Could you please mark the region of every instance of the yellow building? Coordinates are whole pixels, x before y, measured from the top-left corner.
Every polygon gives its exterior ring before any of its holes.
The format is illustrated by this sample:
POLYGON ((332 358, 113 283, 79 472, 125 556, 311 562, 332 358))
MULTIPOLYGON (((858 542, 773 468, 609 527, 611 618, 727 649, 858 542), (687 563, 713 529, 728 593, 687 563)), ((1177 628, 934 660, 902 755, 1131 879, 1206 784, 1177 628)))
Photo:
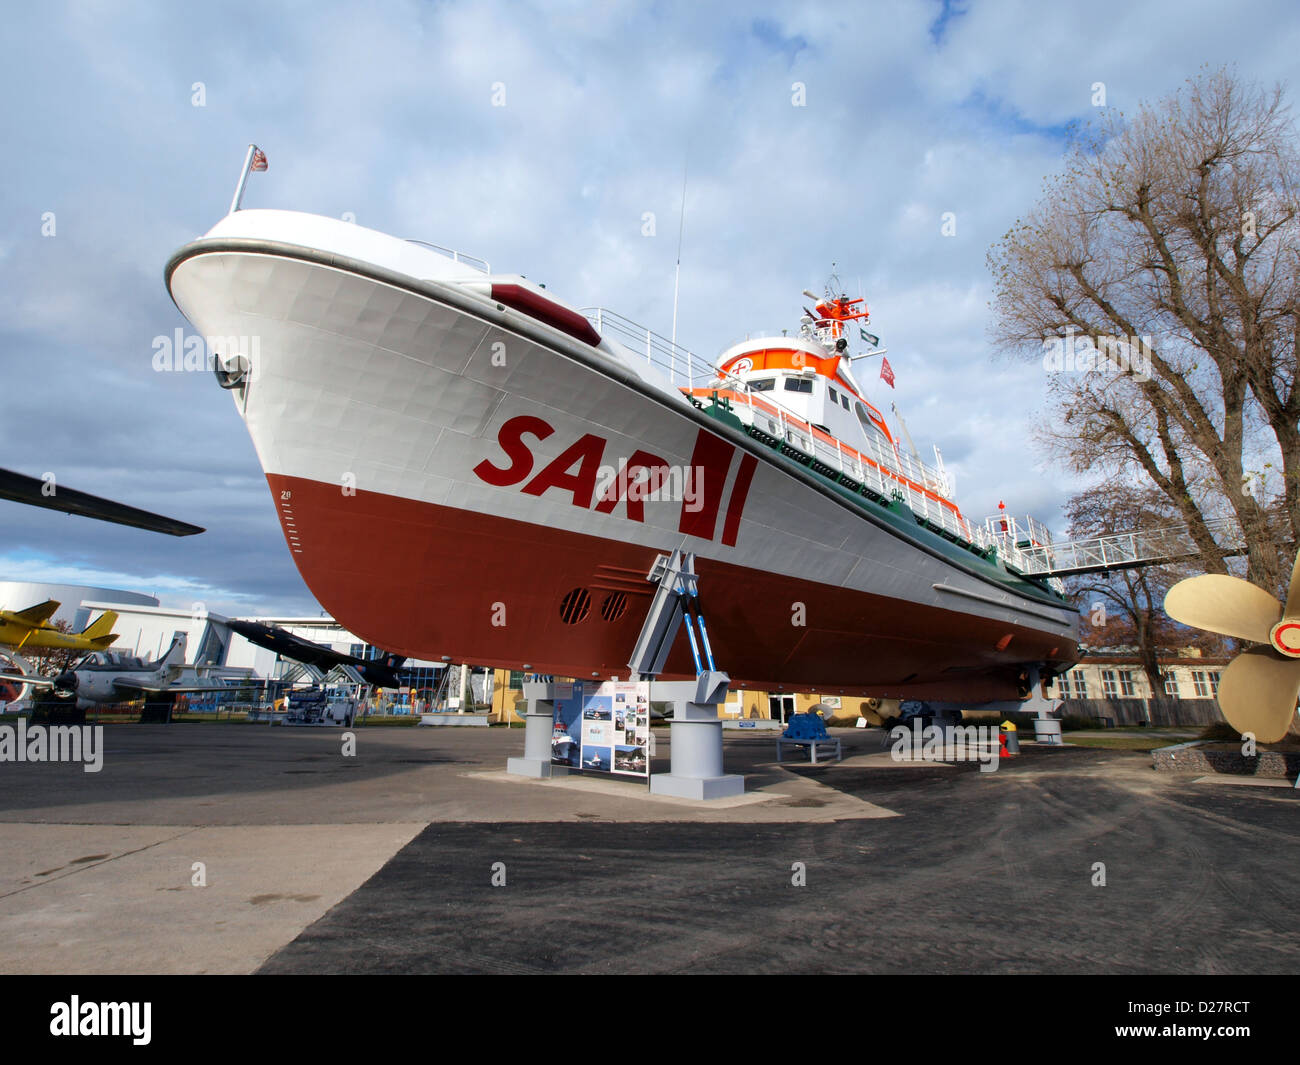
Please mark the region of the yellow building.
POLYGON ((522 672, 495 668, 493 678, 493 691, 490 716, 495 723, 523 724, 526 705, 522 689, 522 672))

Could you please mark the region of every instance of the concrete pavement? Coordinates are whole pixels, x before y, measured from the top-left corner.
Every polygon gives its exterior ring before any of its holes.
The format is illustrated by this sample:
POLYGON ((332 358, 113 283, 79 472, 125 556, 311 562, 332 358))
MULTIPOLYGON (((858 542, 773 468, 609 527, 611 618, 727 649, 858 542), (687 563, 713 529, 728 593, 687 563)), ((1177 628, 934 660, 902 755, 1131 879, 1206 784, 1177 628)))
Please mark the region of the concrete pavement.
MULTIPOLYGON (((358 728, 356 757, 343 757, 339 731, 221 725, 109 727, 104 769, 89 775, 76 765, 0 764, 0 972, 596 972, 641 971, 1282 972, 1300 963, 1291 886, 1300 851, 1293 791, 1199 786, 1190 774, 1155 774, 1146 754, 1039 746, 983 775, 974 766, 892 762, 875 730, 843 730, 845 762, 823 766, 777 765, 771 736, 726 735, 727 770, 746 774, 750 795, 722 806, 650 797, 642 784, 599 777, 534 781, 505 776, 504 759, 522 749, 522 730, 358 728), (193 883, 200 861, 206 886, 193 883)), ((655 770, 666 770, 668 746, 661 731, 655 770)))

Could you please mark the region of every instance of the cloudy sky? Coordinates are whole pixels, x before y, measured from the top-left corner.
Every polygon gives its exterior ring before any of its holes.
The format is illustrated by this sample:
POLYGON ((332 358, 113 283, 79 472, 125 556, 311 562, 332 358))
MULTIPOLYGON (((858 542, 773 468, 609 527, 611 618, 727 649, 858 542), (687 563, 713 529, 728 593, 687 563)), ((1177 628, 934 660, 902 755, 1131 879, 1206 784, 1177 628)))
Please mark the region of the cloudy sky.
POLYGON ((45 3, 7 9, 0 44, 0 140, 9 150, 0 186, 0 464, 194 522, 209 531, 180 540, 0 502, 0 578, 94 583, 152 593, 177 606, 201 600, 221 612, 315 613, 318 609, 290 561, 254 451, 230 401, 206 374, 153 372, 153 340, 184 324, 163 287, 162 268, 173 249, 208 230, 225 212, 250 140, 267 151, 270 171, 253 176, 244 205, 354 216, 358 224, 459 248, 541 281, 575 306, 604 305, 664 333, 669 332, 683 165, 688 171, 679 342, 710 357, 749 332, 796 326, 805 287, 820 291, 833 261, 852 296, 864 291, 897 378, 894 392, 867 371, 868 396, 885 411, 896 401, 924 455, 937 443, 956 477, 958 500, 972 518, 992 513, 999 500, 1059 527, 1061 505, 1077 487, 1028 436, 1045 398, 1042 368, 999 358, 987 339, 991 290, 984 255, 1062 165, 1067 124, 1092 118, 1095 83, 1121 111, 1170 93, 1204 65, 1235 64, 1240 75, 1270 83, 1287 78, 1300 51, 1300 20, 1289 3, 1106 2, 686 3, 259 3, 240 4, 45 3), (642 236, 645 213, 655 215, 655 236, 642 236), (955 215, 956 235, 942 234, 945 212, 955 215))

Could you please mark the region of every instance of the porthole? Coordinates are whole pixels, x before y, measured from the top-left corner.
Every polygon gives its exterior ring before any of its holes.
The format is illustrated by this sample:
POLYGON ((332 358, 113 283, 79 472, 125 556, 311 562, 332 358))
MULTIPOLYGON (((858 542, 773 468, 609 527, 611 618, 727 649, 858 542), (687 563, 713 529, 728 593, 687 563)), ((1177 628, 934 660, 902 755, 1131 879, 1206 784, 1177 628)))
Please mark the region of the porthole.
POLYGON ((560 614, 562 622, 566 624, 576 624, 582 621, 588 614, 591 602, 589 593, 583 588, 575 588, 564 596, 560 605, 560 614))
POLYGON ((601 607, 601 615, 604 621, 611 622, 617 620, 625 611, 627 604, 627 595, 622 592, 614 592, 605 597, 601 607))

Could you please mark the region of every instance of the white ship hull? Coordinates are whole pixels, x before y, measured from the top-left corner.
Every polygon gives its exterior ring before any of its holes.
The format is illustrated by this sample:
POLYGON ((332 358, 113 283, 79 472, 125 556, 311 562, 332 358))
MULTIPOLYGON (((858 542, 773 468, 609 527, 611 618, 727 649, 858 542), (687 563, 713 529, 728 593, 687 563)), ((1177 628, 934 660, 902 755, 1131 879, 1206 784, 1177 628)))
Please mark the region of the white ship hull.
MULTIPOLYGON (((918 529, 914 535, 846 500, 813 472, 794 470, 746 435, 698 410, 655 371, 608 341, 593 345, 483 295, 493 280, 445 258, 342 223, 281 212, 239 212, 174 257, 168 271, 173 298, 202 335, 244 344, 252 373, 233 394, 263 465, 294 561, 321 604, 357 635, 391 652, 580 677, 623 673, 653 588, 645 579, 655 557, 680 546, 697 554, 702 602, 719 665, 738 683, 886 696, 978 700, 1013 697, 1027 665, 1054 671, 1074 660, 1076 612, 1061 600, 918 529), (610 474, 649 455, 681 474, 668 482, 693 498, 627 500, 610 474)), ((677 675, 694 672, 686 649, 678 648, 668 666, 677 675)))

